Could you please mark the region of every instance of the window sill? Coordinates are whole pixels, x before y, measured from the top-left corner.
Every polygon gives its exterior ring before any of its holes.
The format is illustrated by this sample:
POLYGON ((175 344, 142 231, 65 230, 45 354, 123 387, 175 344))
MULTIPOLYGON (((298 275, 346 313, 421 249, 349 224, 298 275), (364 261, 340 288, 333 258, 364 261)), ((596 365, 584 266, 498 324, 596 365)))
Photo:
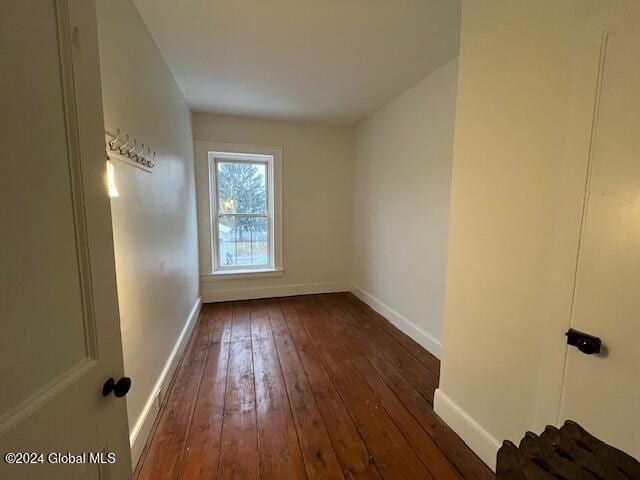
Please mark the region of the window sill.
POLYGON ((200 276, 201 281, 208 282, 213 282, 228 279, 262 278, 269 277, 280 277, 284 275, 284 269, 270 269, 248 270, 232 270, 220 271, 208 274, 204 274, 200 276))

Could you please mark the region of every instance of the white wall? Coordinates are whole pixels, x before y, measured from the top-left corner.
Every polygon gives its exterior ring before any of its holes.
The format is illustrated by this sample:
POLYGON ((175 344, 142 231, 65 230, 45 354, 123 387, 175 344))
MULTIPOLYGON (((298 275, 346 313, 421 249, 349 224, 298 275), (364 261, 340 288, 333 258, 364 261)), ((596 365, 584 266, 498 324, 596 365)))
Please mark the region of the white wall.
MULTIPOLYGON (((213 301, 346 290, 350 251, 351 180, 353 145, 353 128, 340 126, 328 126, 196 113, 193 117, 194 139, 218 142, 282 146, 284 208, 283 213, 283 244, 284 275, 277 277, 245 279, 226 279, 200 282, 204 302, 213 301)), ((196 159, 198 163, 198 175, 204 174, 206 159, 196 159)), ((199 248, 211 248, 202 241, 199 248)), ((201 265, 202 272, 206 274, 206 265, 201 265)))
POLYGON ((456 58, 434 72, 408 91, 382 108, 359 125, 356 131, 356 148, 354 172, 352 265, 351 280, 355 293, 436 355, 440 356, 448 232, 449 202, 457 71, 456 58))
POLYGON ((105 122, 108 132, 119 128, 158 151, 157 165, 152 175, 114 160, 117 187, 121 195, 111 201, 124 358, 126 375, 132 377, 133 385, 127 397, 130 430, 137 441, 133 453, 135 461, 153 419, 157 407, 153 401, 156 389, 177 341, 198 298, 197 236, 192 136, 190 112, 182 95, 140 16, 130 0, 97 0, 97 7, 105 122))
POLYGON ((519 440, 527 430, 537 432, 556 421, 560 399, 563 358, 566 346, 565 332, 568 326, 582 201, 584 190, 600 37, 582 55, 586 23, 602 8, 619 2, 598 0, 515 2, 508 0, 463 1, 461 42, 452 184, 450 234, 445 307, 444 347, 440 388, 436 393, 436 410, 490 466, 495 466, 495 452, 504 439, 519 440))

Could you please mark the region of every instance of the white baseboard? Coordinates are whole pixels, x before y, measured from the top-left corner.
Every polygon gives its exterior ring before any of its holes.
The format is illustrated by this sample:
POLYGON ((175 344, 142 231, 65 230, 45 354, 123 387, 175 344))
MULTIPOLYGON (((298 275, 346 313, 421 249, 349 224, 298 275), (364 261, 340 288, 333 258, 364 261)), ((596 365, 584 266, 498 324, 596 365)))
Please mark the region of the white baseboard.
POLYGON ((201 293, 204 303, 211 303, 229 301, 290 296, 312 294, 344 292, 349 290, 342 282, 321 282, 319 283, 291 284, 287 285, 265 286, 234 288, 219 288, 221 284, 201 283, 201 293))
POLYGON ((169 385, 190 337, 201 309, 202 303, 202 299, 198 298, 192 308, 181 332, 148 399, 142 412, 138 418, 133 429, 130 433, 130 439, 132 462, 134 469, 143 450, 156 418, 161 406, 158 397, 163 399, 167 392, 169 385))
POLYGON ((478 456, 485 463, 495 472, 496 468, 497 453, 502 444, 497 440, 484 429, 458 405, 439 389, 435 390, 434 405, 434 410, 460 437, 478 456))
POLYGON ((351 292, 378 313, 386 318, 399 329, 439 359, 441 358, 442 345, 440 341, 416 325, 407 318, 391 308, 371 294, 359 287, 352 285, 351 292))

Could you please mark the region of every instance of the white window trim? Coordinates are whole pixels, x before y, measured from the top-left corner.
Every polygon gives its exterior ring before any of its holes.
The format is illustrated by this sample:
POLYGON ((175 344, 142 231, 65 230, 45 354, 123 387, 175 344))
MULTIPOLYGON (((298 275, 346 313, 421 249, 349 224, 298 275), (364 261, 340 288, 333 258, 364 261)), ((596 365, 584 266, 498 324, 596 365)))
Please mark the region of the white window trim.
POLYGON ((229 279, 280 276, 284 274, 283 250, 282 193, 282 148, 277 146, 225 143, 196 140, 196 158, 198 201, 201 279, 208 282, 229 279), (273 187, 271 191, 273 222, 270 230, 271 250, 271 265, 267 267, 253 268, 249 267, 233 269, 225 268, 216 270, 217 255, 213 236, 217 230, 213 220, 215 216, 212 208, 215 204, 215 173, 212 169, 212 158, 226 159, 259 159, 272 162, 271 174, 268 179, 273 187))
MULTIPOLYGON (((210 183, 210 196, 213 207, 211 212, 213 232, 212 251, 213 274, 236 274, 250 272, 274 271, 275 265, 274 218, 274 195, 275 191, 273 187, 274 165, 274 159, 273 155, 253 154, 245 154, 209 151, 208 156, 210 183), (263 165, 265 169, 266 205, 266 214, 260 214, 268 222, 267 242, 269 249, 269 264, 265 265, 245 266, 227 266, 221 265, 218 253, 219 234, 218 230, 219 224, 215 219, 220 217, 219 194, 219 187, 217 179, 217 166, 220 162, 233 163, 246 163, 256 165, 263 165)), ((250 217, 254 214, 245 214, 250 217)), ((242 217, 242 214, 235 214, 242 217)))

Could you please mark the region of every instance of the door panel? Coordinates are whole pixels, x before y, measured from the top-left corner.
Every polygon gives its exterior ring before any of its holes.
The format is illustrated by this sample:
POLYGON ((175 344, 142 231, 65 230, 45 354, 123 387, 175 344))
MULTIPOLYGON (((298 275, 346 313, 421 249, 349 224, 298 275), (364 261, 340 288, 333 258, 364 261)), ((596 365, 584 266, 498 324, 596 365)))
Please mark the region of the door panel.
POLYGON ((596 101, 592 139, 590 169, 580 247, 571 327, 601 337, 605 348, 601 355, 586 355, 573 348, 568 349, 560 420, 573 418, 605 441, 640 459, 640 345, 640 217, 640 16, 627 20, 603 33, 600 80, 596 101))
POLYGON ((0 54, 3 67, 0 82, 3 100, 0 116, 0 140, 4 153, 0 187, 0 223, 3 229, 0 241, 0 311, 3 331, 0 340, 0 366, 3 386, 0 390, 0 452, 43 452, 45 461, 31 465, 10 465, 0 460, 0 478, 24 479, 131 478, 125 399, 102 398, 101 386, 108 377, 119 378, 123 373, 109 205, 104 184, 105 160, 95 12, 93 2, 84 0, 11 0, 4 2, 0 23, 0 54), (48 453, 80 453, 102 451, 116 453, 116 464, 51 464, 48 453))
MULTIPOLYGON (((85 283, 81 276, 78 261, 66 133, 57 34, 54 5, 43 3, 46 14, 33 16, 31 25, 40 35, 30 35, 20 18, 4 18, 2 34, 19 41, 20 48, 5 51, 3 61, 15 68, 2 87, 3 92, 10 91, 16 99, 29 97, 29 101, 15 102, 15 108, 10 107, 13 120, 3 124, 3 145, 15 145, 14 155, 3 167, 3 194, 14 206, 3 211, 2 224, 10 227, 3 230, 3 247, 0 253, 3 271, 1 293, 4 318, 20 320, 9 323, 10 334, 0 337, 0 351, 10 353, 12 345, 21 345, 3 360, 3 380, 13 388, 0 390, 0 405, 10 410, 28 402, 34 391, 55 387, 71 371, 82 367, 93 356, 87 347, 91 344, 85 325, 92 318, 84 318, 80 285, 85 283), (25 292, 38 293, 39 302, 27 302, 24 297, 25 292), (31 52, 38 52, 36 62, 31 52), (52 285, 51 278, 56 278, 56 284, 52 285)), ((20 17, 31 10, 24 4, 20 17)))

